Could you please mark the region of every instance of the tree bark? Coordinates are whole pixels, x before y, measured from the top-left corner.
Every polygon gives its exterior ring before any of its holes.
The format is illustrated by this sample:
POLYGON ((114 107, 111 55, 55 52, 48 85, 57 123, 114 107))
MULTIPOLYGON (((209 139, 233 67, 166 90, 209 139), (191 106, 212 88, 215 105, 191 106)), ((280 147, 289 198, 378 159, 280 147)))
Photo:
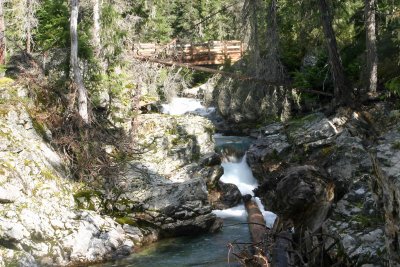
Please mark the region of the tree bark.
POLYGON ((4 65, 5 64, 6 54, 6 45, 5 30, 4 13, 3 8, 4 0, 0 0, 0 65, 4 65))
POLYGON ((376 41, 376 35, 375 4, 375 0, 365 0, 365 18, 366 40, 366 63, 367 85, 367 90, 372 96, 376 94, 377 86, 377 75, 378 61, 376 41))
POLYGON ((88 103, 88 96, 87 91, 83 83, 83 81, 79 66, 78 53, 78 35, 77 31, 79 6, 79 0, 71 0, 71 7, 70 28, 71 46, 71 50, 70 61, 72 70, 73 78, 72 82, 74 87, 77 89, 78 95, 78 111, 80 116, 82 120, 85 124, 89 124, 88 103))
POLYGON ((347 104, 351 104, 351 93, 348 86, 346 84, 346 80, 340 56, 338 52, 336 39, 334 31, 332 25, 332 18, 331 11, 326 1, 327 0, 318 0, 318 4, 321 15, 322 22, 325 38, 327 45, 331 70, 334 86, 335 105, 347 104))
POLYGON ((277 18, 277 0, 271 0, 269 5, 267 17, 266 45, 266 54, 263 59, 263 65, 262 63, 263 71, 263 78, 268 82, 283 84, 285 80, 285 72, 283 64, 280 60, 279 51, 279 38, 277 18))
POLYGON ((28 54, 31 53, 31 18, 33 13, 32 6, 32 0, 27 0, 27 19, 26 24, 27 22, 26 29, 26 51, 28 54))
POLYGON ((94 48, 94 54, 96 58, 100 57, 101 48, 100 29, 100 5, 99 0, 93 0, 93 37, 92 41, 94 48))

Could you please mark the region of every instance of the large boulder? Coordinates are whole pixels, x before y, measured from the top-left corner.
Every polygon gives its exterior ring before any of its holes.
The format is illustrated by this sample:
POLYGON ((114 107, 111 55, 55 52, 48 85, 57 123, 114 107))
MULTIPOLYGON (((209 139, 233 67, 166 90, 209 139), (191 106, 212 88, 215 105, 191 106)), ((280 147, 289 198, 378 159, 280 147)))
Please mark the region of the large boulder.
POLYGON ((271 210, 279 215, 285 221, 292 221, 297 231, 309 230, 313 232, 319 229, 326 217, 334 198, 334 185, 324 171, 313 166, 307 165, 288 168, 284 171, 282 175, 277 178, 278 181, 276 187, 271 189, 274 193, 269 194, 270 196, 271 210))

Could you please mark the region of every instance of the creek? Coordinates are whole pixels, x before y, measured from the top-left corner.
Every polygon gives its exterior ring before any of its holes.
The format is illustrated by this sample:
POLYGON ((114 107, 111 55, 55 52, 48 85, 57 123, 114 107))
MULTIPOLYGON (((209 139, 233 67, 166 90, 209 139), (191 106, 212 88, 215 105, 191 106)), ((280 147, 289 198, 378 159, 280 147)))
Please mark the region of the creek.
MULTIPOLYGON (((100 265, 105 267, 118 266, 133 266, 137 267, 160 266, 216 266, 237 266, 235 259, 228 247, 228 244, 235 242, 250 242, 250 237, 247 222, 247 213, 243 204, 237 205, 239 206, 224 210, 214 210, 213 213, 224 220, 224 226, 221 231, 213 234, 207 234, 191 237, 182 237, 165 239, 150 245, 146 247, 126 258, 116 261, 100 265)), ((245 152, 251 144, 251 139, 247 137, 227 136, 223 136, 219 134, 215 134, 216 150, 223 154, 223 161, 224 175, 220 178, 223 182, 236 184, 243 195, 248 194, 254 195, 253 191, 258 185, 256 180, 253 176, 251 170, 247 164, 245 152)), ((207 116, 215 112, 215 108, 206 108, 202 106, 199 100, 187 98, 176 98, 172 100, 170 105, 163 105, 163 112, 173 115, 179 115, 189 112, 195 113, 203 116, 207 116)), ((259 199, 255 198, 256 202, 263 213, 265 219, 268 226, 272 226, 276 216, 271 212, 265 211, 259 199)))

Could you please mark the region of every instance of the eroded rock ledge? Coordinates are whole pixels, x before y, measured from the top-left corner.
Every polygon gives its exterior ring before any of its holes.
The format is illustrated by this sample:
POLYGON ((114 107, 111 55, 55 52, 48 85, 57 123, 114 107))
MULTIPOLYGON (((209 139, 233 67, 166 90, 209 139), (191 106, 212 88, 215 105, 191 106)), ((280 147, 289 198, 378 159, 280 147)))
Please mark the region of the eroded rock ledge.
POLYGON ((385 104, 378 103, 371 107, 364 107, 363 111, 355 112, 345 109, 330 117, 318 113, 284 123, 276 123, 268 125, 252 133, 259 138, 250 148, 247 154, 247 160, 260 184, 256 194, 263 198, 265 206, 280 215, 274 230, 279 231, 294 231, 294 247, 302 254, 302 259, 297 255, 293 255, 293 260, 298 263, 304 260, 312 265, 340 263, 347 266, 396 266, 400 264, 399 255, 399 229, 400 157, 400 117, 398 111, 393 111, 385 104))

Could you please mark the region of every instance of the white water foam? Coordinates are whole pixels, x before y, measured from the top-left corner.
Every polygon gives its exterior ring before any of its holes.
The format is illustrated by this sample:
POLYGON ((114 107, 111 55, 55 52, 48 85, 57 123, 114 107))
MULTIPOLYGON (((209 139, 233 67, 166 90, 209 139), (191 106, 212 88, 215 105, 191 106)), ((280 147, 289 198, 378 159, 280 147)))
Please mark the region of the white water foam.
MULTIPOLYGON (((224 170, 224 174, 220 180, 225 183, 232 183, 238 186, 238 188, 242 195, 249 194, 254 196, 253 190, 258 186, 258 182, 254 177, 251 170, 246 161, 246 155, 238 162, 226 162, 222 163, 224 170)), ((229 209, 223 210, 214 210, 213 213, 222 218, 235 218, 239 219, 246 220, 247 216, 247 213, 243 204, 234 207, 229 209)), ((269 211, 266 211, 259 198, 255 197, 255 201, 263 215, 265 220, 268 227, 272 227, 274 222, 276 218, 275 214, 269 211)))
POLYGON ((171 103, 163 104, 162 107, 162 113, 166 114, 175 115, 182 115, 189 112, 197 114, 202 116, 206 116, 214 112, 215 112, 215 108, 213 107, 206 108, 206 107, 202 105, 200 100, 191 98, 175 97, 169 102, 171 103))

